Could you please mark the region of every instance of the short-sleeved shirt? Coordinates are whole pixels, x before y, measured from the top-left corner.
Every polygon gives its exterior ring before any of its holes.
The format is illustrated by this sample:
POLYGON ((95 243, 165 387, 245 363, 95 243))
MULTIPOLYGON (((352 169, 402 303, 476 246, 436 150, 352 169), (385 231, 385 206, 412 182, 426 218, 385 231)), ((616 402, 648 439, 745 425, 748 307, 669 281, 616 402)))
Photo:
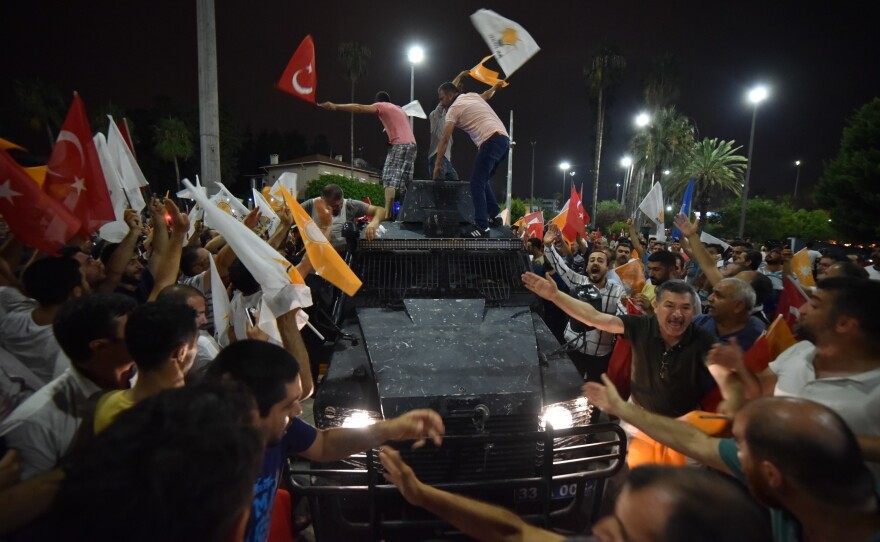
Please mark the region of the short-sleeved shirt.
MULTIPOLYGON (((770 507, 771 525, 774 542, 785 542, 789 541, 796 542, 801 540, 801 526, 797 519, 784 510, 770 507)), ((734 439, 719 439, 719 454, 724 463, 741 483, 748 486, 748 482, 737 454, 737 447, 734 439)))
POLYGON ((21 479, 25 480, 55 468, 70 450, 82 422, 91 419, 101 388, 74 368, 69 368, 60 376, 39 390, 15 409, 0 426, 0 434, 6 441, 7 447, 18 450, 21 457, 21 479))
POLYGON ((718 335, 717 323, 711 315, 698 315, 694 320, 695 325, 706 330, 723 341, 734 337, 743 351, 747 351, 761 335, 767 327, 763 322, 754 316, 750 316, 745 326, 741 329, 733 333, 723 336, 718 335))
POLYGON ((95 411, 94 428, 95 434, 99 434, 105 429, 110 426, 121 413, 131 408, 135 405, 134 401, 128 398, 126 390, 115 390, 103 395, 99 401, 95 411))
POLYGON ((639 405, 652 412, 667 416, 678 417, 699 407, 701 399, 717 385, 704 363, 705 356, 716 341, 715 337, 706 331, 690 324, 677 344, 667 351, 656 317, 621 315, 624 326, 624 338, 632 342, 632 397, 639 405))
MULTIPOLYGON (((445 129, 446 115, 446 109, 439 103, 436 108, 429 114, 430 130, 430 142, 428 154, 429 158, 436 154, 445 129)), ((451 161, 451 151, 453 144, 452 138, 450 138, 444 155, 446 159, 451 161)))
POLYGON ((387 102, 379 102, 372 104, 377 110, 378 116, 384 127, 389 139, 389 141, 392 145, 405 144, 415 144, 415 139, 409 123, 409 119, 401 107, 387 102))
POLYGON ((61 349, 54 336, 52 324, 40 325, 32 319, 32 310, 20 310, 7 313, 0 321, 0 345, 36 375, 44 384, 49 382, 62 373, 66 368, 63 364, 58 363, 58 359, 61 354, 61 349))
MULTIPOLYGON (((344 223, 367 215, 370 206, 366 203, 361 201, 344 198, 342 208, 338 216, 332 216, 331 233, 330 243, 339 251, 345 250, 346 245, 346 241, 342 236, 342 227, 344 223)), ((321 218, 315 205, 316 197, 303 202, 302 207, 309 214, 316 224, 321 224, 321 218)))
POLYGON ((317 437, 317 429, 298 418, 294 418, 280 444, 267 447, 261 471, 255 483, 253 504, 245 540, 249 542, 265 542, 268 538, 275 495, 279 485, 282 468, 288 457, 306 450, 311 447, 317 437))
MULTIPOLYGON (((880 436, 880 368, 853 375, 834 377, 817 378, 814 363, 816 347, 808 341, 801 341, 787 349, 768 365, 777 378, 776 386, 774 392, 774 396, 790 396, 808 399, 824 405, 837 413, 856 435, 880 436)), ((880 481, 880 464, 868 462, 868 466, 872 471, 876 480, 880 481)))
POLYGON ((468 134, 478 148, 495 133, 509 137, 504 125, 491 107, 478 93, 466 93, 458 95, 448 109, 446 116, 446 121, 463 130, 468 134))

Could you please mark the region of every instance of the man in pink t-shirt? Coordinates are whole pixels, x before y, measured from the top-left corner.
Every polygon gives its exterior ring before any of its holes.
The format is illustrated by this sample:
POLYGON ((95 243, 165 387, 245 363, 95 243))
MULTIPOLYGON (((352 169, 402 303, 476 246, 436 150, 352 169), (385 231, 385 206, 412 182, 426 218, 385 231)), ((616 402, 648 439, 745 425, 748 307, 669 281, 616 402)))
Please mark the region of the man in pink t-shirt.
POLYGON ((376 102, 371 105, 353 104, 337 104, 330 102, 320 103, 319 107, 333 111, 342 111, 354 113, 377 114, 384 127, 390 144, 382 174, 382 181, 385 188, 385 200, 386 218, 390 218, 393 208, 393 203, 397 192, 403 193, 412 179, 416 154, 416 146, 415 139, 406 114, 400 107, 391 103, 389 94, 381 90, 376 96, 376 102))

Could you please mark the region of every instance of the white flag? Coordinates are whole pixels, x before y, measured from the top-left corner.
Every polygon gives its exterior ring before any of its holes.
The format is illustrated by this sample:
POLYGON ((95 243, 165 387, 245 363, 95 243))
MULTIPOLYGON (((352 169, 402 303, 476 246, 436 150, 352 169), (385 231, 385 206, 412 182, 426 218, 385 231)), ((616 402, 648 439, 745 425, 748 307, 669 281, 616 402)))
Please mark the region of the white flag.
MULTIPOLYGON (((214 228, 221 234, 241 261, 261 286, 264 301, 275 316, 280 316, 296 308, 311 306, 312 302, 310 290, 305 284, 295 267, 265 241, 229 214, 209 202, 207 198, 200 194, 188 180, 183 180, 184 185, 192 192, 195 199, 204 210, 206 218, 210 218, 214 228)), ((299 310, 298 316, 302 324, 305 325, 304 312, 299 310)))
POLYGON ((427 119, 427 116, 418 100, 415 100, 403 106, 402 105, 402 109, 409 117, 416 117, 424 119, 427 119))
MULTIPOLYGON (((177 192, 177 197, 179 198, 194 199, 191 194, 191 192, 187 189, 183 189, 177 192)), ((195 190, 206 194, 206 189, 200 185, 199 179, 197 174, 196 179, 195 190)))
MULTIPOLYGON (((225 211, 229 212, 232 216, 239 220, 242 220, 249 214, 250 210, 222 184, 223 183, 218 181, 214 183, 220 188, 218 193, 220 196, 217 206, 225 211)), ((195 189, 192 190, 194 193, 195 189)))
POLYGON ((507 78, 511 75, 536 53, 540 50, 536 42, 522 26, 515 22, 505 18, 493 11, 485 9, 481 9, 471 15, 472 22, 477 30, 482 36, 502 69, 507 78))
POLYGON ((700 240, 705 244, 717 244, 721 246, 725 252, 730 246, 730 245, 722 240, 703 231, 700 236, 700 240))
POLYGON ((254 188, 252 190, 255 205, 261 211, 262 217, 268 220, 267 232, 270 237, 274 234, 280 224, 280 219, 269 203, 265 199, 261 193, 254 188))
POLYGON ((644 199, 639 205, 639 209, 643 211, 647 217, 656 224, 662 226, 664 223, 664 210, 663 197, 661 183, 656 182, 644 199))
POLYGON ((124 213, 127 206, 127 201, 121 181, 113 164, 104 134, 99 132, 93 138, 110 197, 116 221, 102 225, 99 231, 101 238, 114 243, 121 242, 127 234, 130 229, 124 220, 124 213))
POLYGON ((209 257, 211 278, 211 293, 215 332, 215 338, 221 346, 225 346, 229 344, 228 329, 231 324, 231 319, 230 302, 225 288, 215 264, 213 257, 209 257))
POLYGON ((108 149, 131 208, 139 212, 145 208, 146 204, 139 188, 148 184, 133 155, 112 117, 108 115, 109 123, 107 142, 108 149))
POLYGON ((279 187, 283 187, 296 198, 297 192, 296 184, 298 175, 292 172, 283 172, 270 189, 269 194, 273 197, 279 200, 284 200, 279 187))
POLYGON ((661 242, 665 242, 667 239, 665 232, 665 228, 662 224, 658 224, 657 226, 657 230, 655 236, 656 241, 661 242))

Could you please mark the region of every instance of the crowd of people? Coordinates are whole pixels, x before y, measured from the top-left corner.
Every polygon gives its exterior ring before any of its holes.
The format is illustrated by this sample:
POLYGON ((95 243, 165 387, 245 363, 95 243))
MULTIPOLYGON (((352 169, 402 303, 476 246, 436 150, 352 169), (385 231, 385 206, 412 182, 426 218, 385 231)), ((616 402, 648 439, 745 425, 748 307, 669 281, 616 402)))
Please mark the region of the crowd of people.
MULTIPOLYGON (((619 421, 628 434, 629 462, 607 515, 593 526, 591 537, 563 535, 532 526, 509 511, 423 484, 388 441, 442 444, 444 421, 433 410, 417 410, 361 428, 318 429, 298 418, 318 383, 318 365, 293 309, 268 323, 253 314, 261 305, 262 286, 224 238, 200 222, 193 225, 172 199, 152 200, 144 216, 126 211, 127 235, 117 244, 95 238, 73 240, 56 255, 41 254, 9 235, 0 250, 0 535, 20 540, 268 540, 284 464, 293 455, 324 463, 377 447, 387 478, 413 506, 422 507, 474 538, 484 540, 854 540, 880 540, 880 504, 877 493, 880 450, 880 248, 869 268, 833 253, 809 252, 817 282, 798 311, 797 341, 758 371, 744 357, 774 320, 786 281, 793 281, 791 248, 730 239, 729 247, 701 241, 698 225, 681 214, 674 221, 680 235, 669 243, 640 235, 631 219, 628 234, 610 240, 578 234, 571 243, 552 225, 543 237, 523 241, 532 265, 521 280, 540 300, 539 311, 585 381, 583 394, 606 421, 619 421), (230 294, 230 325, 220 327, 212 298, 218 277, 230 294), (724 423, 711 431, 692 421, 695 410, 724 423)), ((458 178, 450 162, 450 135, 456 126, 467 132, 478 148, 471 188, 476 214, 474 238, 501 224, 489 181, 509 149, 509 135, 487 103, 498 86, 481 95, 461 90, 459 79, 439 87, 439 105, 432 114, 432 178, 458 178)), ((340 187, 331 185, 302 205, 338 250, 344 251, 343 223, 369 215, 364 235, 373 238, 398 192, 411 180, 415 144, 404 114, 381 93, 373 105, 322 103, 324 109, 377 114, 388 132, 391 146, 385 168, 386 208, 346 199, 340 187)), ((278 231, 264 239, 306 278, 314 271, 287 209, 280 209, 278 231)), ((242 222, 258 231, 260 212, 254 209, 242 222)))

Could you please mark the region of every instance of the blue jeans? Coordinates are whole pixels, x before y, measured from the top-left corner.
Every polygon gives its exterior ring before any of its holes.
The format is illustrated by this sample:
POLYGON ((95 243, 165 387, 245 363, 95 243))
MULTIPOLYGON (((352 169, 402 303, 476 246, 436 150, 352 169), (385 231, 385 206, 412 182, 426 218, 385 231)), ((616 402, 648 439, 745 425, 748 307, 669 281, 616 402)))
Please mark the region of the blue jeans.
POLYGON ((488 228, 488 217, 496 217, 500 212, 500 208, 493 193, 490 182, 499 165, 508 155, 510 144, 509 138, 502 135, 495 135, 484 142, 479 148, 475 160, 470 185, 475 214, 475 224, 481 228, 488 228))
MULTIPOLYGON (((459 176, 449 160, 444 156, 441 161, 441 179, 448 181, 459 181, 459 176)), ((428 158, 428 179, 432 179, 435 163, 436 153, 428 158)))

